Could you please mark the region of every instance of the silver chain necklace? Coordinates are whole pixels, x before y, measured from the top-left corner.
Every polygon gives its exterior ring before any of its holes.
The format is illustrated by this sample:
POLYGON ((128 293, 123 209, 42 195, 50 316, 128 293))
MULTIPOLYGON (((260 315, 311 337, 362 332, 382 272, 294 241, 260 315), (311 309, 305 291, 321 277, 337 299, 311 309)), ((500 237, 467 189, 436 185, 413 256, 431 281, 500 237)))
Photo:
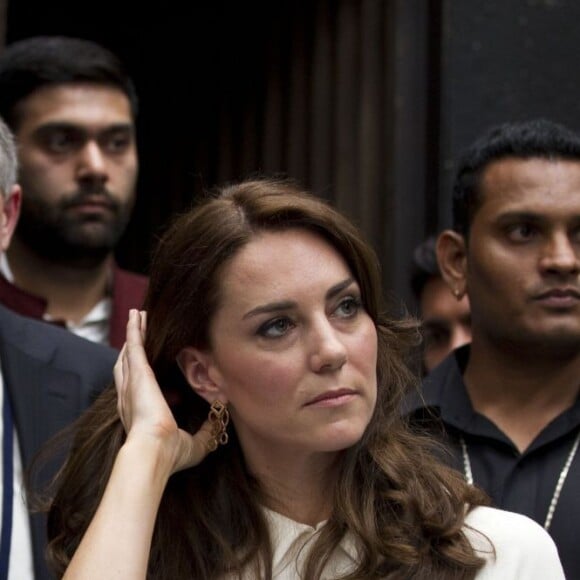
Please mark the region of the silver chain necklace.
MULTIPOLYGON (((561 471, 550 502, 543 527, 547 532, 551 525, 554 513, 558 503, 562 489, 580 442, 580 430, 576 437, 561 471)), ((471 467, 471 463, 466 444, 462 435, 459 439, 462 452, 464 476, 469 485, 474 485, 474 481, 471 467)))

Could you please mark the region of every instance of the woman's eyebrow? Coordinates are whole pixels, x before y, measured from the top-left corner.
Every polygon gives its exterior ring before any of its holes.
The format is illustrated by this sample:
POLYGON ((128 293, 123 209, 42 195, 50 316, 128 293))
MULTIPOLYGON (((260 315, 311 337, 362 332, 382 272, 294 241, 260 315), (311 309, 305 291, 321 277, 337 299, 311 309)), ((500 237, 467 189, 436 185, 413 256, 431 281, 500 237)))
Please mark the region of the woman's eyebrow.
POLYGON ((296 302, 288 300, 282 301, 269 303, 262 305, 252 309, 245 314, 242 319, 246 319, 253 316, 260 314, 267 313, 284 310, 289 310, 296 307, 296 302))
MULTIPOLYGON (((276 312, 293 309, 298 305, 295 301, 287 300, 281 301, 273 302, 258 306, 245 313, 242 319, 244 320, 253 316, 266 313, 276 312)), ((330 299, 332 298, 350 286, 355 280, 351 277, 350 277, 332 286, 326 293, 326 299, 330 299)))
POLYGON ((326 299, 330 299, 341 293, 344 290, 356 281, 351 277, 350 277, 336 284, 329 289, 326 294, 326 299))

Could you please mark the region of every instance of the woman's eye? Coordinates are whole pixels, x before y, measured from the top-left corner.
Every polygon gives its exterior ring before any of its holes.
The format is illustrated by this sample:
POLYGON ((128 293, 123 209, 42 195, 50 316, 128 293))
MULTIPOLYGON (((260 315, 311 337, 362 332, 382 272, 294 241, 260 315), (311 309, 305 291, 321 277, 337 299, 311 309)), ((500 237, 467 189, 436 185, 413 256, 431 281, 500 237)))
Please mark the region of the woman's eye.
POLYGON ((355 316, 358 312, 362 305, 360 299, 352 297, 347 297, 342 300, 338 306, 336 310, 336 314, 341 317, 345 318, 349 318, 355 316))
POLYGON ((267 322, 260 326, 258 330, 258 335, 268 338, 278 338, 283 336, 294 326, 290 319, 286 318, 277 318, 267 322))

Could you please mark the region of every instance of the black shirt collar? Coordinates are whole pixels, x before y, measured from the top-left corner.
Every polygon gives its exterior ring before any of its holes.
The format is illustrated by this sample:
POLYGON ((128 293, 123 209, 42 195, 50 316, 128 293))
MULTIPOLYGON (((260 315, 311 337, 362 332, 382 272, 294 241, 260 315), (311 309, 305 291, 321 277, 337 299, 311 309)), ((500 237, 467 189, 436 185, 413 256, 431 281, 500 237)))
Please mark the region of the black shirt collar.
MULTIPOLYGON (((509 439, 488 419, 474 410, 463 380, 463 375, 469 359, 470 345, 465 345, 452 353, 424 379, 421 389, 409 396, 404 405, 404 414, 411 418, 429 413, 439 417, 443 423, 461 432, 492 437, 509 443, 509 439)), ((531 451, 539 445, 543 445, 560 437, 571 430, 580 428, 580 396, 573 406, 551 422, 527 451, 531 451)))

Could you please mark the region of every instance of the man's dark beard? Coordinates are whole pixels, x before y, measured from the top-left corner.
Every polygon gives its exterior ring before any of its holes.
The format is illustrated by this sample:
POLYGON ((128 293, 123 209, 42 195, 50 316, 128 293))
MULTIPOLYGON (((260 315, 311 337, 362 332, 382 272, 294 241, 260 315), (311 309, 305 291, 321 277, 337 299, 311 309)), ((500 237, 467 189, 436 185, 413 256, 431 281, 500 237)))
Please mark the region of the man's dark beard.
POLYGON ((15 235, 19 241, 41 257, 56 263, 83 269, 90 269, 102 263, 114 248, 124 231, 128 222, 133 202, 122 205, 105 189, 78 191, 55 206, 38 199, 31 199, 24 194, 20 218, 15 235), (73 215, 69 209, 82 204, 87 197, 95 198, 98 196, 109 209, 107 215, 73 215))

